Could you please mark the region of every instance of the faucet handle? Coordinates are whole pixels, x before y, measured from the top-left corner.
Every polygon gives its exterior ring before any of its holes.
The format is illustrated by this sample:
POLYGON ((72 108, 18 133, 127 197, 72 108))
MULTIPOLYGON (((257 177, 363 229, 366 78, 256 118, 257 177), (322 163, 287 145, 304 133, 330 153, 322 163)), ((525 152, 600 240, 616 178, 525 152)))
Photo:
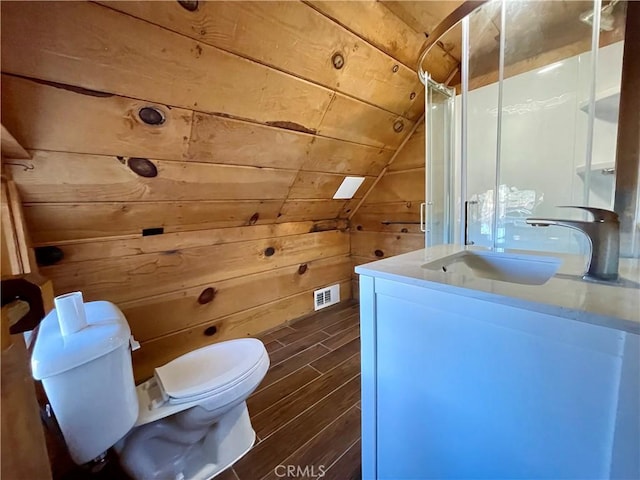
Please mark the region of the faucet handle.
POLYGON ((594 207, 580 206, 564 205, 562 206, 558 206, 558 208, 576 208, 581 209, 587 211, 593 215, 595 222, 612 222, 616 223, 619 222, 619 217, 617 213, 613 211, 608 210, 594 207))

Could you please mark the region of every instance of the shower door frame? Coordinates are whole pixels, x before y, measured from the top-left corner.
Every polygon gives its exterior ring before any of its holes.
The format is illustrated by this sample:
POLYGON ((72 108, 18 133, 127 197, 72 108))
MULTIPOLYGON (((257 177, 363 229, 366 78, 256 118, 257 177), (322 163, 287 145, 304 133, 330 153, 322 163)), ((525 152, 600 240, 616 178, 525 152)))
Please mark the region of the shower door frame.
POLYGON ((453 173, 454 163, 455 139, 454 131, 455 123, 455 114, 454 105, 456 93, 455 89, 448 87, 433 80, 427 73, 423 79, 425 86, 425 154, 426 159, 425 168, 425 202, 420 205, 420 229, 425 235, 425 246, 429 247, 435 245, 452 243, 454 236, 454 223, 452 215, 454 206, 454 177, 453 173), (433 193, 434 187, 434 168, 435 158, 430 139, 435 138, 432 134, 434 123, 432 119, 432 106, 435 106, 432 97, 434 93, 444 97, 444 119, 442 123, 444 137, 442 150, 443 176, 444 181, 442 198, 435 198, 433 193), (443 223, 442 238, 434 242, 433 234, 435 217, 433 207, 442 202, 442 219, 443 223))

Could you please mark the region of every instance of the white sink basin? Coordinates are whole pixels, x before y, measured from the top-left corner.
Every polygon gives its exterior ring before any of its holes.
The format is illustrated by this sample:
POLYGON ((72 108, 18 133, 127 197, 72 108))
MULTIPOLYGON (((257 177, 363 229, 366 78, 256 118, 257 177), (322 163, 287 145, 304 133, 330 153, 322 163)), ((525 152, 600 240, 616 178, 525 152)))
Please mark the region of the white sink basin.
POLYGON ((562 259, 554 257, 515 253, 505 253, 477 251, 463 251, 422 265, 423 268, 453 274, 471 275, 482 278, 526 285, 542 285, 555 275, 562 263, 562 259))

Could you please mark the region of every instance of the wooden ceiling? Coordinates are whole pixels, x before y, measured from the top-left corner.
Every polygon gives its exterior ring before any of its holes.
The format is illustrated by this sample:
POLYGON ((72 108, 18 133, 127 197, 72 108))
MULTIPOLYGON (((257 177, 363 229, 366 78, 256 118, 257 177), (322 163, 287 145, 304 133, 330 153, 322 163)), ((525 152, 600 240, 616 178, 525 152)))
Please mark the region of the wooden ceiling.
MULTIPOLYGON (((465 2, 461 0, 410 1, 380 0, 385 6, 401 19, 414 31, 423 35, 425 39, 430 37, 437 26, 450 14, 465 2)), ((460 61, 460 55, 455 49, 457 44, 459 51, 459 42, 451 44, 439 41, 432 49, 432 53, 428 60, 429 72, 435 80, 441 83, 445 83, 453 71, 459 67, 460 61)), ((417 56, 412 67, 417 68, 417 56)))
MULTIPOLYGON (((424 112, 423 88, 412 69, 429 33, 463 1, 382 1, 354 2, 200 2, 193 12, 174 2, 2 2, 2 121, 35 158, 27 167, 9 166, 22 192, 38 243, 102 235, 129 235, 160 224, 168 231, 278 222, 347 218, 424 112), (331 199, 344 175, 363 175, 367 179, 352 201, 331 199), (130 158, 145 157, 155 166, 156 178, 141 177, 130 169, 130 158), (159 109, 165 117, 162 126, 150 126, 141 122, 138 113, 145 105, 159 109), (93 211, 93 216, 69 215, 69 206, 76 212, 93 211)), ((510 2, 517 31, 508 32, 508 66, 510 74, 559 56, 579 53, 584 47, 589 27, 577 19, 591 2, 562 0, 555 2, 510 2)), ((496 79, 498 37, 497 3, 489 3, 473 15, 474 36, 472 58, 474 86, 496 79)), ((437 81, 459 82, 460 44, 458 27, 438 41, 425 63, 437 81)), ((605 42, 621 36, 620 21, 613 32, 602 35, 605 42)))
MULTIPOLYGON (((310 220, 346 217, 353 202, 330 199, 345 175, 367 176, 355 199, 363 194, 421 115, 424 108, 423 89, 414 71, 404 64, 414 62, 423 43, 404 26, 397 31, 373 29, 378 19, 394 17, 383 5, 369 1, 360 25, 350 25, 358 34, 336 22, 335 17, 349 23, 351 4, 284 2, 200 2, 197 11, 189 11, 176 2, 123 2, 83 3, 51 2, 2 2, 3 123, 33 155, 32 170, 10 167, 25 198, 27 215, 56 223, 55 231, 96 233, 90 225, 78 226, 79 218, 61 218, 59 204, 88 208, 115 218, 122 205, 137 209, 145 205, 147 212, 157 207, 147 202, 182 202, 181 211, 194 211, 192 202, 217 202, 222 218, 205 223, 223 226, 247 224, 256 212, 260 222, 310 220), (128 167, 130 157, 145 157, 157 167, 157 178, 138 177, 128 167), (138 117, 138 110, 148 104, 162 111, 166 121, 160 127, 144 125, 138 117), (333 66, 337 54, 344 65, 333 66)), ((38 235, 37 230, 54 231, 53 226, 37 222, 35 239, 50 243, 70 234, 38 235)), ((164 220, 173 203, 153 217, 169 229, 179 230, 185 225, 170 225, 164 220)), ((118 233, 129 234, 151 225, 142 220, 118 233)))
MULTIPOLYGON (((593 9, 593 2, 586 0, 568 0, 545 2, 530 0, 507 2, 506 15, 505 48, 505 79, 588 51, 591 47, 592 26, 580 20, 581 15, 593 9)), ((470 31, 470 89, 496 82, 500 47, 500 25, 499 4, 490 4, 484 6, 471 16, 470 31)), ((613 10, 614 22, 612 31, 600 31, 600 47, 623 40, 626 2, 620 2, 613 10)))

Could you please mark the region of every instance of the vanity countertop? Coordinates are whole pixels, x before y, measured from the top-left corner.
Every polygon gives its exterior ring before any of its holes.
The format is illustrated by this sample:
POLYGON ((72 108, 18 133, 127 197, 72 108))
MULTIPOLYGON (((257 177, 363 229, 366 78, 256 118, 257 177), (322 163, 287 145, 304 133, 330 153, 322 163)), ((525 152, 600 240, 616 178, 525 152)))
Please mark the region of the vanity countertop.
MULTIPOLYGON (((440 245, 362 265, 355 268, 356 273, 447 292, 548 314, 640 334, 640 289, 624 286, 590 282, 580 279, 586 268, 586 258, 582 256, 543 252, 520 252, 561 258, 562 263, 557 274, 542 285, 526 285, 487 279, 471 275, 447 273, 423 268, 423 265, 463 251, 487 251, 483 248, 457 245, 440 245)), ((620 258, 619 275, 632 282, 640 282, 640 259, 628 259, 620 258)))

